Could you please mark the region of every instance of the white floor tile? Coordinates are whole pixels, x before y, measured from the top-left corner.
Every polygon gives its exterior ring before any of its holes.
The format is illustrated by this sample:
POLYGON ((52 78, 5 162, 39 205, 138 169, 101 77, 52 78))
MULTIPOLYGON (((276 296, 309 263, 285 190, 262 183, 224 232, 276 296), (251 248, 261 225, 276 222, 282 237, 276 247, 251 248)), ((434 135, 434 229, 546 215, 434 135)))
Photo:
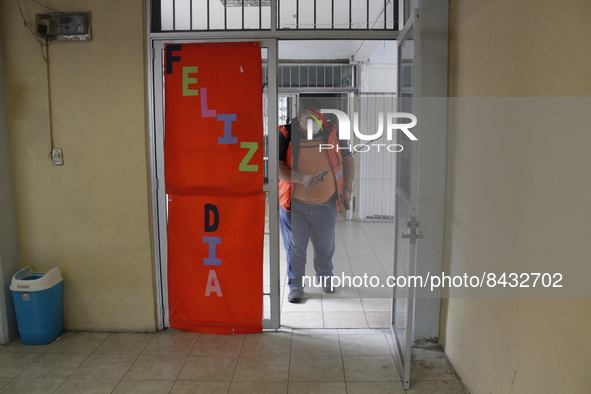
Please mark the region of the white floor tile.
POLYGON ((360 298, 335 298, 323 297, 322 302, 323 310, 326 314, 326 312, 358 312, 363 311, 363 309, 360 298))
POLYGON ((324 328, 323 313, 319 311, 320 312, 283 312, 281 315, 281 326, 289 328, 300 328, 304 327, 309 328, 324 328))
POLYGON ((364 312, 324 312, 324 328, 367 328, 368 326, 366 318, 364 312))

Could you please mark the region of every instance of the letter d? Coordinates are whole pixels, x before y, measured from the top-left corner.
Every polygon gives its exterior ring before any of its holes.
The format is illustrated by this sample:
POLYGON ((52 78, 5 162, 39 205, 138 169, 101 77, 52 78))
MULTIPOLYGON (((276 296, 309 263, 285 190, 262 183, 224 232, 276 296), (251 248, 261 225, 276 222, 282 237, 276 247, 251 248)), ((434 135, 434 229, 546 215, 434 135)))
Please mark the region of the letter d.
POLYGON ((205 232, 214 232, 218 229, 219 223, 219 211, 216 205, 210 204, 205 204, 204 208, 205 212, 205 219, 204 217, 205 224, 204 226, 205 232), (213 215, 213 223, 210 222, 210 213, 214 214, 213 215))

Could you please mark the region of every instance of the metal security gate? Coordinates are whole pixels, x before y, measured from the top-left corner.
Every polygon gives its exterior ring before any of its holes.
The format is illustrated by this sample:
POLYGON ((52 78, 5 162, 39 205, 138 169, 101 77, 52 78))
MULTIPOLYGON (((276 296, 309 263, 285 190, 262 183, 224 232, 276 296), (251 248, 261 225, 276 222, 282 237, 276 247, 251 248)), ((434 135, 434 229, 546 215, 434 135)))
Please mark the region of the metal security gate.
POLYGON ((281 0, 277 1, 267 0, 151 0, 152 16, 152 32, 179 31, 250 30, 320 30, 375 30, 398 31, 401 25, 400 17, 402 6, 399 0, 281 0))
MULTIPOLYGON (((396 163, 396 150, 395 141, 388 141, 385 131, 380 138, 370 141, 364 141, 368 146, 367 150, 362 154, 358 155, 359 165, 359 173, 358 177, 359 187, 359 205, 358 219, 366 221, 393 221, 395 216, 394 207, 396 163)), ((384 117, 389 113, 396 112, 397 100, 395 94, 375 94, 361 93, 359 97, 359 128, 367 134, 372 134, 385 127, 384 117)), ((365 149, 361 146, 360 151, 365 149)))

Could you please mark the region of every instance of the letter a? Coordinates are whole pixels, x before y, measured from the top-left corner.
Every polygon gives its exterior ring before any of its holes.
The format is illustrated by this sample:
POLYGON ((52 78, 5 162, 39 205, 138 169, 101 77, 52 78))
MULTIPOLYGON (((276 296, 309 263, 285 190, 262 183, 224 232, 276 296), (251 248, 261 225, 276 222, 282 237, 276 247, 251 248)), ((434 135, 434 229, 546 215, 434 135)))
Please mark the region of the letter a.
POLYGON ((214 294, 215 292, 218 297, 223 297, 220 285, 218 280, 217 275, 215 270, 209 270, 209 274, 207 280, 207 284, 205 294, 205 296, 210 296, 213 291, 214 294))

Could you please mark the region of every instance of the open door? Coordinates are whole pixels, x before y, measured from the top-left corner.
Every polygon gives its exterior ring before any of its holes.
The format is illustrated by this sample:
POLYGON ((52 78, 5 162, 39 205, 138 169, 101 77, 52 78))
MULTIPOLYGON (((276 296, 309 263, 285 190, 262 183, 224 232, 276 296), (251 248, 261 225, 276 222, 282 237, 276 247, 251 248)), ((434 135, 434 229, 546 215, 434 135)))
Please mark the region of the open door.
MULTIPOLYGON (((422 234, 418 230, 419 225, 418 218, 419 209, 418 204, 418 162, 419 146, 418 141, 412 141, 403 133, 398 132, 397 137, 397 143, 403 146, 403 150, 399 153, 396 171, 394 276, 407 278, 416 273, 416 246, 417 238, 422 238, 422 234)), ((419 119, 419 104, 415 92, 419 92, 420 80, 418 71, 420 59, 419 43, 420 37, 420 17, 419 9, 415 9, 401 33, 398 42, 398 108, 400 112, 412 113, 419 119)), ((400 375, 405 389, 409 389, 410 383, 411 350, 413 331, 415 289, 411 286, 397 287, 393 291, 391 330, 395 345, 395 355, 400 375)), ((419 131, 420 123, 413 129, 413 134, 419 138, 419 131)))

